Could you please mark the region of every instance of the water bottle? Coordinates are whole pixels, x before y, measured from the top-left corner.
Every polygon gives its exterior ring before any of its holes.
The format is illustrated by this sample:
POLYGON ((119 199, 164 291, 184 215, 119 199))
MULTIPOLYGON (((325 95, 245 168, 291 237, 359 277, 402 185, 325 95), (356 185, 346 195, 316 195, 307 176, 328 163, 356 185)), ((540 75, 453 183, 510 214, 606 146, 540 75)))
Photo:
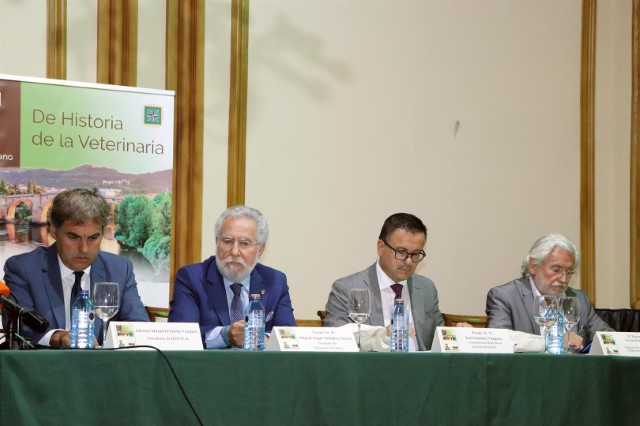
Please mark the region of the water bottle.
POLYGON ((244 350, 260 351, 264 350, 265 324, 265 310, 260 300, 260 294, 250 294, 250 300, 245 318, 244 341, 244 350))
POLYGON ((408 352, 409 348, 409 332, 408 315, 403 300, 398 298, 399 299, 395 299, 392 315, 391 323, 390 352, 408 352))
POLYGON ((92 301, 90 300, 88 290, 81 290, 72 308, 71 329, 71 348, 78 348, 82 349, 94 347, 94 326, 95 314, 92 301))
POLYGON ((557 321, 551 326, 549 328, 547 332, 546 345, 546 352, 553 354, 564 354, 564 333, 563 316, 561 312, 556 307, 552 306, 549 309, 553 315, 557 316, 557 321))

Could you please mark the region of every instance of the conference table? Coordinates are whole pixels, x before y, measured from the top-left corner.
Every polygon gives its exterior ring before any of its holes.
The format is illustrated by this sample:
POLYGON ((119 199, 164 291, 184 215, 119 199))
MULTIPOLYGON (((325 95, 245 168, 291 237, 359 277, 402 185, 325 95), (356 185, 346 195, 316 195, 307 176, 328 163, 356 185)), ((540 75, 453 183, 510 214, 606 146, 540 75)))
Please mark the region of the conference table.
POLYGON ((640 424, 640 358, 615 356, 522 354, 407 353, 252 352, 236 350, 166 351, 131 349, 97 350, 46 350, 0 351, 0 425, 72 425, 85 423, 95 425, 477 425, 636 425, 640 424))

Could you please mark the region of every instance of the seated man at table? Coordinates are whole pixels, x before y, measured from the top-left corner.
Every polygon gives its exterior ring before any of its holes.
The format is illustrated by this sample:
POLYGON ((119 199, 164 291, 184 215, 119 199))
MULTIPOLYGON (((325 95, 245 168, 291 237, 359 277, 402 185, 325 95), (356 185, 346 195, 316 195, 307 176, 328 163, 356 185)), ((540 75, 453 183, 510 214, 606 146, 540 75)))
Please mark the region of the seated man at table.
MULTIPOLYGON (((21 334, 36 343, 53 347, 65 348, 70 346, 71 338, 70 309, 80 290, 89 290, 90 297, 96 282, 117 282, 120 287, 120 304, 118 312, 112 321, 150 321, 139 296, 132 263, 126 258, 99 250, 111 213, 111 208, 105 199, 94 189, 75 188, 63 191, 53 199, 48 215, 48 231, 57 242, 48 247, 38 247, 31 252, 10 257, 6 262, 4 279, 19 304, 28 311, 35 311, 49 321, 49 327, 44 333, 36 332, 21 324, 21 334)), ((102 343, 103 320, 96 318, 94 331, 98 344, 102 343)))
POLYGON ((169 322, 194 322, 199 323, 205 347, 215 349, 230 347, 244 347, 244 311, 248 304, 250 294, 259 294, 268 319, 265 326, 267 333, 275 326, 296 326, 286 278, 284 273, 258 263, 258 259, 264 251, 268 235, 268 226, 265 218, 258 210, 245 206, 237 206, 227 209, 217 220, 215 226, 216 254, 201 263, 188 265, 179 269, 175 276, 173 297, 169 317, 169 322))
POLYGON ((419 218, 411 214, 403 213, 396 213, 387 218, 382 227, 377 244, 378 260, 366 269, 338 280, 334 282, 326 305, 326 316, 322 325, 334 327, 350 323, 348 308, 349 293, 351 289, 368 289, 371 297, 371 314, 364 324, 386 327, 390 326, 392 309, 396 298, 403 298, 410 317, 410 351, 421 350, 430 350, 436 327, 444 325, 444 320, 438 306, 438 297, 436 287, 430 279, 415 273, 416 268, 425 256, 424 248, 427 236, 427 228, 419 218))
POLYGON ((581 349, 593 339, 596 331, 614 331, 596 314, 585 293, 580 290, 567 287, 579 264, 579 252, 575 245, 562 234, 549 234, 538 239, 524 258, 521 267, 522 277, 491 289, 487 294, 486 309, 489 328, 504 328, 534 334, 540 334, 540 328, 535 321, 533 315, 534 296, 544 295, 577 297, 580 304, 580 318, 578 324, 579 334, 571 333, 569 337, 569 343, 573 349, 581 349))

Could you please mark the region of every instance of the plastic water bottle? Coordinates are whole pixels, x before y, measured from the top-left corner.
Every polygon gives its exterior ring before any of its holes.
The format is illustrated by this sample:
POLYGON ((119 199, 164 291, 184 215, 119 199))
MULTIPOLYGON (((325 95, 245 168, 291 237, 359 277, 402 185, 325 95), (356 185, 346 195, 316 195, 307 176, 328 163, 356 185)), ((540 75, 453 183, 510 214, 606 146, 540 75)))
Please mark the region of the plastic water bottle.
POLYGON ((550 307, 549 309, 554 311, 549 313, 551 313, 557 317, 557 321, 553 325, 549 327, 547 334, 546 343, 546 352, 553 354, 564 354, 564 333, 563 316, 561 312, 555 307, 550 307))
POLYGON ((245 317, 246 322, 244 332, 244 350, 260 351, 264 350, 265 324, 265 310, 260 300, 260 294, 251 294, 246 316, 245 317))
POLYGON ((402 299, 395 299, 391 322, 390 351, 393 352, 408 352, 409 348, 409 336, 408 315, 402 299))
POLYGON ((71 348, 78 348, 82 349, 94 347, 94 328, 95 314, 92 301, 89 297, 89 292, 86 290, 81 290, 72 308, 71 344, 71 348))

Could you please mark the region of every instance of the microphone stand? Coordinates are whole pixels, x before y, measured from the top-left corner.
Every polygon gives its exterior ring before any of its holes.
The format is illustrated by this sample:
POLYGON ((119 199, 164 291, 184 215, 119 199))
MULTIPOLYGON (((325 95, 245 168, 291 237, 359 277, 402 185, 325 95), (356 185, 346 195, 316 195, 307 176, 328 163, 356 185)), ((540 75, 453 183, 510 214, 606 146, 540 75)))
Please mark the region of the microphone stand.
POLYGON ((5 338, 7 346, 6 350, 23 349, 35 349, 35 346, 30 342, 20 335, 20 315, 13 315, 9 314, 8 329, 5 333, 5 338))

